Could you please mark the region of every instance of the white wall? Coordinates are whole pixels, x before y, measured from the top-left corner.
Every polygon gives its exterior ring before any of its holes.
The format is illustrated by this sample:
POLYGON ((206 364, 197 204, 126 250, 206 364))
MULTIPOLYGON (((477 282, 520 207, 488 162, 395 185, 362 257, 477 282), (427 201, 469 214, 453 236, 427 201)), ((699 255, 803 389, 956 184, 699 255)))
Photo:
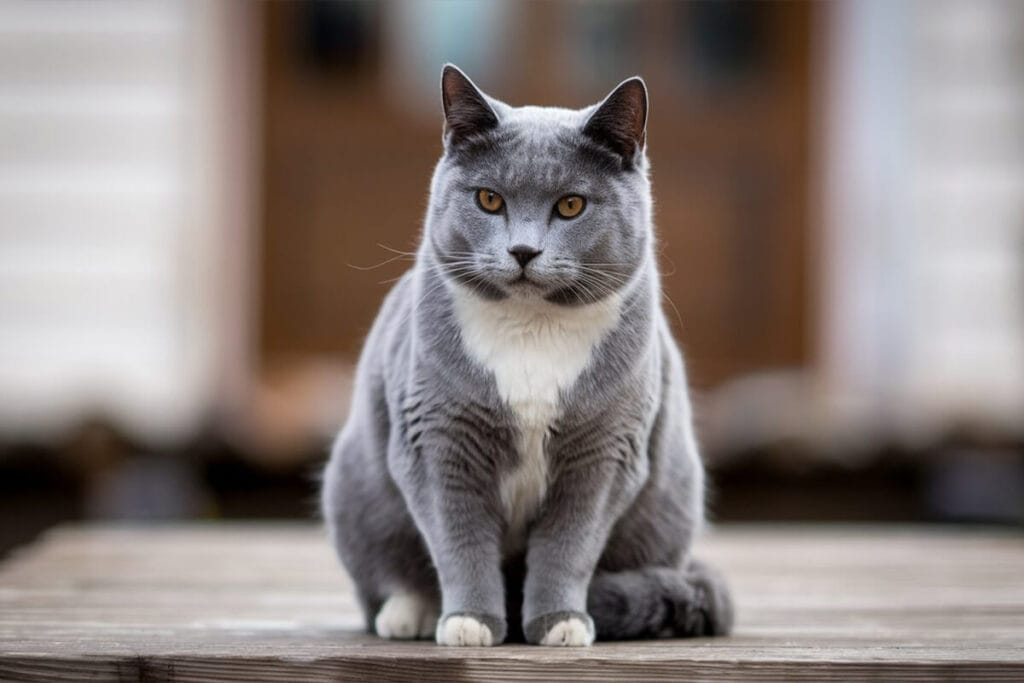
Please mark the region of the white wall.
POLYGON ((823 145, 825 178, 821 313, 822 368, 831 388, 838 393, 870 397, 878 419, 899 429, 930 433, 958 420, 1014 431, 1024 430, 1024 41, 1024 4, 989 0, 951 0, 906 2, 865 1, 830 4, 822 48, 827 66, 820 83, 826 118, 823 145))
POLYGON ((249 12, 234 4, 188 2, 54 1, 6 1, 0 5, 0 430, 29 435, 57 430, 88 413, 106 414, 143 436, 161 438, 190 430, 230 384, 241 382, 248 359, 247 257, 251 249, 250 92, 245 65, 247 47, 237 36, 249 12))

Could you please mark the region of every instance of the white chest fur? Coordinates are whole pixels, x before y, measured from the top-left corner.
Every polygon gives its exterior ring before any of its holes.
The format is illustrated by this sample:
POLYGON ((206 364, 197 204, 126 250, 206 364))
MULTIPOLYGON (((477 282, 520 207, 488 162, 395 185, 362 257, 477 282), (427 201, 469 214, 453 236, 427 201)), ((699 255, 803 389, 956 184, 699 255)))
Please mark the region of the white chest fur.
POLYGON ((499 394, 512 410, 518 422, 520 465, 500 481, 500 491, 508 525, 507 550, 521 543, 525 527, 543 500, 547 486, 548 465, 545 450, 545 440, 549 427, 558 416, 559 392, 571 386, 590 361, 593 349, 618 320, 622 300, 616 297, 584 307, 566 307, 548 303, 507 300, 496 302, 486 301, 462 289, 453 292, 464 345, 471 357, 494 373, 499 394))

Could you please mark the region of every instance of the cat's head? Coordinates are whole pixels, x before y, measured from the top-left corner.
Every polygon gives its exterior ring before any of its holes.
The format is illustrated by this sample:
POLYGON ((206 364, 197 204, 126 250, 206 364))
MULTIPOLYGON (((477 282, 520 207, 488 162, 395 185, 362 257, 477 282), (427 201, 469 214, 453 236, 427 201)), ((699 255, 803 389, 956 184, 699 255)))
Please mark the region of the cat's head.
POLYGON ((650 193, 645 152, 647 90, 640 77, 623 81, 600 103, 580 110, 540 107, 511 107, 484 94, 457 68, 448 64, 442 72, 441 87, 445 119, 443 156, 433 177, 426 243, 445 276, 489 299, 534 298, 572 306, 597 301, 623 289, 645 262, 652 238, 650 223, 650 193))

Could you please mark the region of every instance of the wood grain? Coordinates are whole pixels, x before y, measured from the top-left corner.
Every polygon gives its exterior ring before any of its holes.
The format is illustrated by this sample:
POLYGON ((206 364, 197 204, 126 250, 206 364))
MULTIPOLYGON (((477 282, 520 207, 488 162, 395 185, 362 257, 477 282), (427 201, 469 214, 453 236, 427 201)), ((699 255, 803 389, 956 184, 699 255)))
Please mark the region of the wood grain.
POLYGON ((826 677, 895 680, 1024 680, 1024 535, 1007 530, 817 526, 719 527, 703 542, 702 554, 723 567, 733 582, 740 610, 736 633, 730 638, 601 643, 589 649, 561 650, 522 646, 475 649, 440 648, 428 643, 389 643, 360 632, 361 621, 347 581, 321 532, 310 526, 254 523, 143 527, 88 526, 57 529, 0 568, 0 681, 232 681, 271 680, 294 681, 465 681, 574 679, 602 681, 641 680, 819 680, 826 677))

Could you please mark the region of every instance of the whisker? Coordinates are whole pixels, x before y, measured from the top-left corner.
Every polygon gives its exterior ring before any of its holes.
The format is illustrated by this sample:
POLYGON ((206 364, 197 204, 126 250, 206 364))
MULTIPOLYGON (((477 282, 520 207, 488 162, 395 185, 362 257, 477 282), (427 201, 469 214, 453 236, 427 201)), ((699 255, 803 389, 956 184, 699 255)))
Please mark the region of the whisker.
POLYGON ((350 263, 346 263, 345 265, 350 268, 361 271, 370 271, 399 260, 407 259, 411 259, 412 257, 404 255, 398 255, 387 259, 377 264, 370 266, 360 266, 350 263))
POLYGON ((384 244, 380 242, 375 244, 379 247, 398 255, 403 256, 415 257, 417 252, 407 252, 399 250, 384 244))
MULTIPOLYGON (((591 274, 583 272, 579 274, 580 281, 588 284, 590 288, 606 295, 614 294, 614 288, 605 282, 591 274)), ((618 284, 620 286, 626 282, 615 281, 614 284, 618 284)))
POLYGON ((661 295, 667 300, 674 311, 681 330, 684 326, 683 320, 679 310, 674 302, 668 294, 664 287, 661 292, 661 295))

